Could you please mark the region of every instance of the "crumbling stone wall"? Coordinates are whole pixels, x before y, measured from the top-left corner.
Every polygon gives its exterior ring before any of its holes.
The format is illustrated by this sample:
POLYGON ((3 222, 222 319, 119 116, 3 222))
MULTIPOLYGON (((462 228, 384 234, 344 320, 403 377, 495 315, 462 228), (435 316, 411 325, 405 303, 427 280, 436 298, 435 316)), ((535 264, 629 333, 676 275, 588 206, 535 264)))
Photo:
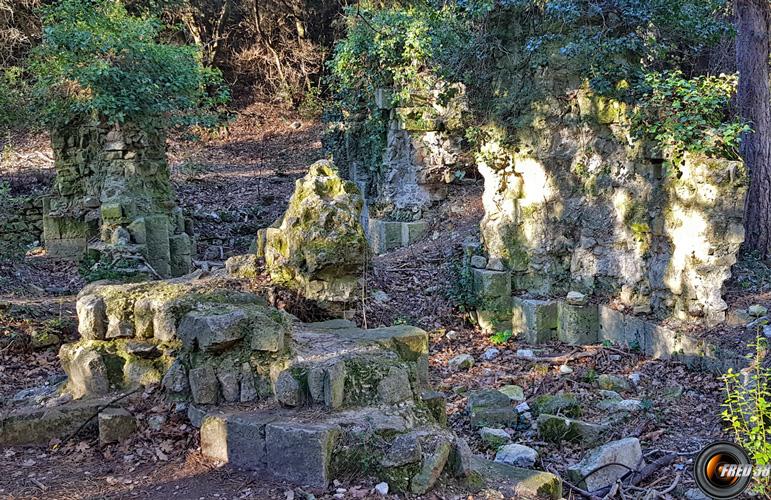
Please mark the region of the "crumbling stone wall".
POLYGON ((169 170, 165 156, 165 135, 162 129, 147 126, 139 127, 132 125, 111 126, 96 122, 69 125, 53 132, 52 141, 57 175, 52 195, 45 201, 44 230, 47 252, 54 257, 78 258, 89 248, 114 260, 116 255, 142 257, 152 273, 164 277, 182 275, 190 271, 192 250, 192 226, 175 202, 169 179, 169 170))
POLYGON ((562 99, 544 99, 533 116, 532 126, 518 130, 508 148, 493 140, 484 145, 478 157, 478 167, 485 180, 484 202, 485 216, 481 225, 483 240, 491 261, 502 261, 512 274, 512 290, 538 297, 562 296, 571 289, 618 301, 638 313, 654 313, 660 317, 673 315, 680 319, 705 319, 709 324, 724 320, 726 305, 720 293, 743 239, 742 215, 747 183, 742 163, 687 154, 682 158, 672 158, 644 142, 632 140, 625 105, 594 96, 584 87, 575 92, 566 91, 562 99))
POLYGON ((36 242, 41 242, 43 229, 43 203, 41 198, 32 196, 9 198, 0 202, 0 256, 12 256, 23 250, 27 246, 36 242))
POLYGON ((332 152, 337 163, 345 168, 348 177, 356 183, 366 198, 363 222, 373 249, 377 254, 408 245, 424 234, 425 226, 421 221, 424 212, 447 197, 449 186, 455 179, 455 173, 459 168, 464 114, 468 111, 465 98, 465 87, 461 84, 448 84, 441 82, 433 90, 422 95, 413 95, 408 98, 393 98, 393 89, 379 89, 373 104, 386 126, 383 150, 378 152, 381 156, 376 169, 372 169, 360 148, 360 142, 373 139, 362 136, 371 132, 363 126, 363 117, 353 116, 342 122, 331 124, 326 145, 332 152))

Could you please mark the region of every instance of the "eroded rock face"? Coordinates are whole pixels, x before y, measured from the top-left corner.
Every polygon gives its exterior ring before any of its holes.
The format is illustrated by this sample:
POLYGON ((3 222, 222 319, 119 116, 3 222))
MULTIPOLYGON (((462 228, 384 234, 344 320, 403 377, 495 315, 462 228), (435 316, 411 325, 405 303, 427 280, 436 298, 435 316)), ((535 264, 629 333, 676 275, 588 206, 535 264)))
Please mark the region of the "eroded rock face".
POLYGON ((359 281, 370 256, 367 241, 359 219, 363 203, 360 193, 353 183, 342 180, 332 162, 322 160, 312 165, 307 175, 298 181, 284 216, 272 227, 265 230, 260 237, 265 241, 261 245, 268 271, 274 281, 300 290, 307 298, 325 303, 343 304, 351 301, 359 289, 359 281))

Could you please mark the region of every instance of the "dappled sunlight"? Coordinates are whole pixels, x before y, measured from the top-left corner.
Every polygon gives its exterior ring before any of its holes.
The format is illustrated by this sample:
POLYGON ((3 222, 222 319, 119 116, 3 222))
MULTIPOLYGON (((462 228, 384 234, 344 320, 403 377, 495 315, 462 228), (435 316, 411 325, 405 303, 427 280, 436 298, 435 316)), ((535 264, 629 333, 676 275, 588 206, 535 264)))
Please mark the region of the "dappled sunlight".
POLYGON ((706 234, 709 228, 709 224, 702 214, 692 209, 686 208, 675 202, 671 207, 670 219, 671 223, 667 225, 666 232, 673 244, 673 252, 671 257, 667 274, 665 278, 665 283, 672 292, 678 294, 682 291, 683 283, 683 272, 689 267, 691 262, 704 262, 708 260, 711 246, 706 234))

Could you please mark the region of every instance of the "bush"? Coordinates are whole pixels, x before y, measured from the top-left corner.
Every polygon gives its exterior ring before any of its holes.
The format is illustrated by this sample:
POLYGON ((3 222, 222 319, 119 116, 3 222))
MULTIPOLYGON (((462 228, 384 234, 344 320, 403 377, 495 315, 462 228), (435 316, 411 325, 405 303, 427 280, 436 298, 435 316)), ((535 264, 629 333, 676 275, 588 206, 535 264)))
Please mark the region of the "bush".
POLYGON ((149 121, 156 125, 159 119, 168 124, 213 124, 216 120, 215 108, 229 99, 218 71, 202 65, 200 52, 196 47, 166 44, 159 41, 162 24, 153 17, 130 16, 121 2, 109 0, 63 0, 44 9, 43 43, 33 51, 30 68, 35 80, 33 93, 45 123, 51 126, 61 126, 76 118, 93 117, 113 123, 149 121))
POLYGON ((695 152, 737 159, 739 140, 743 133, 749 131, 749 126, 729 114, 730 100, 735 92, 738 79, 738 75, 699 76, 687 79, 680 70, 662 73, 652 72, 646 75, 639 107, 634 119, 637 135, 645 137, 672 148, 676 153, 695 152))

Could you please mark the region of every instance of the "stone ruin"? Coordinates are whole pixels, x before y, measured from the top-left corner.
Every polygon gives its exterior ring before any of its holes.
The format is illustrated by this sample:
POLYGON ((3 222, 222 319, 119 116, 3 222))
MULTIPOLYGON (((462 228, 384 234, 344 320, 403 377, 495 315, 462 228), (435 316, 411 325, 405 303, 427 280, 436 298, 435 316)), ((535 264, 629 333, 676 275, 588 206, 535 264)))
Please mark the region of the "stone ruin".
POLYGON ((430 92, 412 95, 408 98, 394 98, 392 89, 377 89, 375 106, 388 124, 381 164, 378 173, 369 172, 358 148, 358 134, 364 123, 354 120, 338 123, 331 127, 327 140, 327 147, 333 150, 335 161, 347 166, 347 176, 358 185, 365 196, 365 209, 363 221, 373 251, 379 254, 411 244, 424 235, 427 225, 423 217, 437 203, 446 199, 450 183, 454 180, 460 159, 459 134, 463 128, 463 114, 467 111, 464 85, 439 83, 430 92))
POLYGON ((191 256, 194 252, 192 221, 184 217, 181 209, 174 201, 165 154, 165 135, 162 129, 148 126, 138 127, 133 125, 109 126, 103 123, 93 122, 62 127, 52 132, 52 143, 57 174, 52 194, 44 198, 43 237, 48 256, 78 260, 86 254, 95 261, 102 261, 117 271, 129 275, 140 274, 147 277, 164 278, 187 274, 191 268, 191 256))

